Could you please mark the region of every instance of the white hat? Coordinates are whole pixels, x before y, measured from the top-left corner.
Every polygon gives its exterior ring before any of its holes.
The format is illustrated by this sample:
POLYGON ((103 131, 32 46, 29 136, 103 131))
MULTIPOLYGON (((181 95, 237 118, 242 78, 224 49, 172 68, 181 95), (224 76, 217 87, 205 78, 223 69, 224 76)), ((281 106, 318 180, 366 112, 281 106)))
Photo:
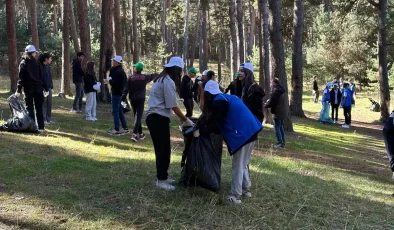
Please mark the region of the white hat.
POLYGON ((331 86, 332 88, 333 84, 332 82, 328 82, 326 85, 326 87, 330 88, 331 86))
POLYGON ((220 91, 218 82, 217 82, 213 80, 209 80, 206 84, 204 90, 205 91, 206 91, 213 95, 221 94, 222 92, 220 91))
POLYGON ((183 60, 181 59, 183 58, 177 57, 171 57, 169 62, 165 65, 163 66, 166 67, 171 67, 178 66, 176 67, 184 68, 184 64, 185 65, 183 60))
POLYGON ((33 52, 37 52, 37 51, 34 45, 29 45, 25 48, 25 52, 32 53, 33 52))
POLYGON ((208 70, 204 70, 202 74, 203 75, 205 75, 206 76, 208 72, 208 70))
POLYGON ((122 64, 123 60, 121 56, 116 56, 111 60, 113 60, 121 64, 122 64))
POLYGON ((244 63, 243 62, 240 66, 240 68, 244 68, 250 70, 252 73, 254 70, 254 68, 252 63, 248 62, 244 63))

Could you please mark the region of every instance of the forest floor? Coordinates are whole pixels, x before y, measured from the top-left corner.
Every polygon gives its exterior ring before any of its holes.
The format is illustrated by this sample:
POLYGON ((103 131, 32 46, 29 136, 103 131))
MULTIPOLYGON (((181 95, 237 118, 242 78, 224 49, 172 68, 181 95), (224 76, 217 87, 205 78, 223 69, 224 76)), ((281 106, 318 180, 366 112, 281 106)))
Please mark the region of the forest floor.
MULTIPOLYGON (((84 114, 69 114, 72 102, 71 98, 64 99, 54 98, 53 120, 57 123, 47 127, 48 135, 0 133, 0 229, 237 229, 394 229, 394 187, 383 142, 381 124, 377 123, 379 113, 369 112, 369 95, 360 94, 353 115, 354 122, 350 130, 343 130, 340 125, 323 125, 316 121, 321 105, 312 103, 312 96, 307 93, 304 98, 305 119, 293 118, 295 132, 286 134, 287 141, 286 150, 270 148, 275 139, 271 124, 266 126, 260 135, 250 163, 253 197, 243 199, 243 205, 230 204, 224 199, 230 190, 231 172, 231 160, 225 147, 222 162, 222 186, 220 194, 216 194, 200 188, 178 188, 173 192, 158 191, 155 186, 155 159, 152 143, 145 123, 143 128, 147 136, 146 140, 136 143, 131 142, 130 136, 109 136, 105 133, 112 128, 113 123, 109 104, 98 104, 98 122, 85 121, 84 114)), ((179 178, 181 153, 183 149, 183 138, 178 129, 179 122, 173 117, 171 127, 173 151, 169 175, 179 178)), ((10 113, 6 103, 8 80, 0 79, 0 123, 8 118, 10 113)), ((130 113, 125 116, 131 129, 133 118, 130 113)))

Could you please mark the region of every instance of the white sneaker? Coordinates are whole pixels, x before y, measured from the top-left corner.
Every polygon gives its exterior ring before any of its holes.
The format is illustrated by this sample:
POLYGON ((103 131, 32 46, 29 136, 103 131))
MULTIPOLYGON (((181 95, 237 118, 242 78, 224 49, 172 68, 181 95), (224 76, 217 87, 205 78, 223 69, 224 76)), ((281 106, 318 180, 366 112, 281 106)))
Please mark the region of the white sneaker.
POLYGON ((250 190, 243 190, 242 193, 243 196, 250 198, 252 197, 252 192, 251 194, 250 190))
POLYGON ((351 126, 345 124, 341 126, 344 128, 349 129, 350 127, 351 126))
POLYGON ((160 189, 163 189, 167 191, 171 191, 175 190, 175 187, 167 182, 167 180, 157 180, 156 183, 156 187, 160 189))
POLYGON ((87 117, 86 120, 91 121, 95 121, 95 119, 90 117, 87 117))
POLYGON ((51 123, 46 121, 44 121, 44 125, 47 126, 47 125, 51 125, 51 123))
POLYGON ((237 204, 241 204, 242 203, 241 199, 236 197, 237 196, 232 195, 228 195, 230 196, 227 196, 227 200, 233 203, 237 204))
POLYGON ((168 178, 166 181, 168 182, 166 183, 172 184, 176 182, 176 180, 172 178, 168 178))

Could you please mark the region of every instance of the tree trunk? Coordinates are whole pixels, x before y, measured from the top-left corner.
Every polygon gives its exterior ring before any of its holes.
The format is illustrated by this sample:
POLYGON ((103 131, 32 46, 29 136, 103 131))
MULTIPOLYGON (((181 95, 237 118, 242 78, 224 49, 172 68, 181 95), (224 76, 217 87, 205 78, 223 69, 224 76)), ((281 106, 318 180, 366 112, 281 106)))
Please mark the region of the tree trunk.
POLYGON ((256 15, 255 10, 253 5, 254 1, 255 0, 251 0, 249 1, 250 5, 250 19, 251 23, 250 24, 249 39, 247 49, 247 56, 249 57, 253 55, 253 50, 255 33, 256 15))
POLYGON ((243 11, 243 4, 242 0, 237 0, 237 21, 238 27, 239 45, 239 51, 240 63, 244 63, 245 61, 245 43, 244 36, 243 11))
MULTIPOLYGON (((172 26, 170 25, 168 25, 166 30, 167 40, 167 53, 171 54, 171 56, 174 55, 173 42, 173 35, 172 26)), ((171 14, 172 2, 171 0, 168 0, 167 5, 167 14, 171 14)))
POLYGON ((303 87, 303 23, 304 5, 303 0, 294 0, 294 14, 292 36, 292 43, 293 48, 292 55, 292 80, 291 84, 292 88, 291 92, 290 109, 291 114, 295 116, 301 117, 305 117, 305 115, 302 107, 303 87))
POLYGON ((115 53, 116 55, 123 56, 122 41, 122 32, 121 27, 122 27, 121 23, 120 10, 120 0, 113 0, 114 4, 114 12, 113 17, 114 23, 114 33, 115 53))
MULTIPOLYGON (((132 14, 133 22, 133 46, 134 44, 133 52, 134 50, 133 57, 133 62, 135 63, 139 61, 139 51, 140 53, 138 34, 138 30, 137 11, 137 0, 133 0, 132 10, 133 16, 132 14)), ((165 23, 164 25, 164 30, 165 28, 165 23)))
POLYGON ((112 39, 113 39, 112 32, 111 8, 111 0, 102 0, 101 28, 100 47, 100 55, 99 78, 100 83, 101 81, 102 87, 101 92, 99 98, 101 102, 109 102, 109 95, 108 86, 104 84, 104 80, 106 72, 111 68, 111 59, 113 54, 112 45, 113 44, 112 39))
POLYGON ((70 13, 70 20, 69 18, 70 26, 71 35, 73 42, 75 54, 80 51, 80 49, 79 45, 77 32, 75 19, 74 8, 73 1, 71 0, 69 1, 70 13))
POLYGON ((379 84, 380 96, 381 114, 380 121, 384 122, 389 118, 390 110, 390 95, 388 79, 387 58, 387 0, 381 0, 377 3, 373 0, 368 0, 369 4, 370 3, 378 9, 379 17, 379 43, 378 47, 379 65, 379 84))
MULTIPOLYGON (((191 47, 191 54, 189 58, 190 58, 190 62, 189 67, 193 67, 194 63, 195 56, 198 38, 200 25, 201 15, 200 11, 198 10, 197 14, 197 18, 194 32, 195 31, 193 43, 191 47)), ((200 1, 198 1, 198 5, 197 9, 199 9, 200 3, 200 1)), ((200 69, 200 71, 204 71, 202 70, 200 69)))
MULTIPOLYGON (((183 51, 183 57, 184 63, 187 63, 187 58, 188 40, 188 32, 189 14, 190 4, 190 0, 186 0, 185 16, 184 33, 183 51)), ((187 71, 186 69, 185 72, 187 71)))
POLYGON ((121 0, 122 8, 121 6, 122 11, 121 20, 122 36, 123 34, 124 39, 122 42, 122 51, 123 55, 127 57, 126 57, 129 62, 130 59, 128 58, 127 54, 128 54, 128 38, 127 27, 128 29, 127 22, 127 8, 128 10, 127 2, 129 2, 125 0, 121 0))
POLYGON ((58 21, 57 10, 58 12, 57 6, 55 3, 53 6, 53 20, 52 18, 54 25, 54 35, 57 36, 58 30, 58 21))
POLYGON ((236 21, 235 0, 231 0, 229 10, 230 24, 231 44, 231 48, 232 63, 231 67, 232 71, 231 70, 232 77, 234 77, 234 73, 237 72, 239 66, 238 45, 237 29, 236 22, 236 21))
MULTIPOLYGON (((218 53, 217 51, 218 58, 217 60, 218 66, 218 71, 217 76, 218 74, 218 79, 219 85, 222 81, 222 70, 221 66, 222 60, 221 50, 225 48, 222 45, 222 43, 220 43, 218 48, 217 49, 218 53)), ((222 39, 224 38, 222 38, 221 41, 223 41, 222 39)))
POLYGON ((62 34, 63 38, 62 49, 62 79, 61 83, 60 96, 64 97, 66 95, 70 95, 70 7, 69 0, 63 0, 63 4, 62 5, 63 9, 62 18, 62 34))
POLYGON ((11 92, 15 92, 16 90, 18 75, 17 50, 16 32, 15 25, 15 4, 13 0, 6 0, 6 22, 8 46, 8 62, 9 66, 10 86, 10 90, 11 92))
POLYGON ((163 43, 167 43, 166 26, 166 10, 167 0, 161 0, 161 5, 162 9, 161 16, 161 25, 162 41, 163 43))
POLYGON ((31 25, 32 40, 32 44, 34 45, 37 50, 39 50, 39 39, 38 34, 37 17, 37 1, 35 0, 29 0, 30 6, 31 25))
POLYGON ((84 58, 83 65, 84 69, 86 67, 86 63, 90 60, 91 54, 91 48, 90 29, 88 17, 88 13, 87 0, 77 0, 77 10, 79 26, 81 49, 81 51, 85 53, 84 58))
POLYGON ((114 44, 115 36, 114 38, 115 32, 114 34, 115 27, 113 21, 114 23, 114 0, 109 0, 110 4, 110 9, 109 7, 110 11, 110 30, 109 32, 111 37, 110 41, 111 39, 111 44, 112 48, 111 49, 114 54, 114 44))
POLYGON ((200 67, 199 65, 200 70, 204 70, 208 69, 208 51, 207 32, 207 14, 208 4, 208 0, 201 0, 201 5, 202 9, 201 14, 201 30, 200 57, 200 67))
POLYGON ((273 78, 278 78, 281 85, 286 89, 285 96, 285 102, 284 107, 286 116, 284 120, 284 129, 288 131, 293 131, 293 127, 290 114, 289 107, 289 102, 287 80, 285 67, 284 52, 282 32, 281 9, 281 0, 269 0, 269 4, 271 19, 270 30, 271 52, 272 56, 271 67, 272 71, 271 72, 273 78))

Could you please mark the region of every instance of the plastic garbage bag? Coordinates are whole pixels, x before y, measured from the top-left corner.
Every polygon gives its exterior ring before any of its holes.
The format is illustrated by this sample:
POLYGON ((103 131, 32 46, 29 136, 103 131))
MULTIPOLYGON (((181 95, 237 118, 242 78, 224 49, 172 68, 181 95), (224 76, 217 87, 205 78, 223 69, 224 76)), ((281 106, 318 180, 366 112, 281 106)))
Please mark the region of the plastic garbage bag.
POLYGON ((7 100, 11 110, 11 118, 4 123, 0 126, 0 131, 19 132, 38 132, 38 129, 36 125, 34 120, 30 117, 25 107, 18 99, 15 95, 11 95, 7 100))
POLYGON ((121 106, 122 104, 123 113, 126 113, 131 111, 130 105, 127 99, 128 98, 124 98, 124 100, 122 97, 121 106))

